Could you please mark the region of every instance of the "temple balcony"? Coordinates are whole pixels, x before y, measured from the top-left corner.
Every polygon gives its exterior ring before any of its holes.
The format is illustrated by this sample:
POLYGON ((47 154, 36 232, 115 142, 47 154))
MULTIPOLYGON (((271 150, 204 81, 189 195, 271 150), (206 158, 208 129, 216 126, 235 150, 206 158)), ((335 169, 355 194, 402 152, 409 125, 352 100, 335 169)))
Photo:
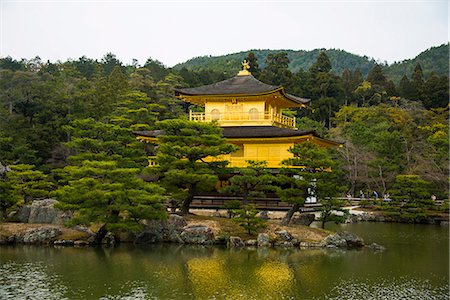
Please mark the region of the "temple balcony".
POLYGON ((281 114, 275 113, 256 113, 250 112, 228 113, 213 114, 201 112, 195 112, 189 111, 189 120, 199 122, 210 122, 216 120, 220 126, 275 126, 279 127, 295 129, 296 123, 295 117, 289 117, 281 114))

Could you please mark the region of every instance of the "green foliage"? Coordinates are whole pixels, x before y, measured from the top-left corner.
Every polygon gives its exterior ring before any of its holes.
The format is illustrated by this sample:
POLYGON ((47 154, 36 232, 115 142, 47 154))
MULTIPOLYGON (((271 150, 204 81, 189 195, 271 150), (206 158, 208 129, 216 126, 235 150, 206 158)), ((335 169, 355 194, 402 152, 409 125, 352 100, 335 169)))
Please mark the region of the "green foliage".
POLYGON ((31 165, 21 164, 16 165, 10 165, 11 171, 6 173, 7 180, 13 185, 21 199, 26 203, 29 203, 34 200, 43 199, 48 197, 50 191, 55 188, 55 184, 50 180, 49 176, 38 170, 34 170, 35 166, 31 165))
POLYGON ((288 167, 281 170, 277 177, 277 181, 280 186, 277 192, 278 195, 283 202, 291 203, 293 205, 282 221, 283 225, 288 225, 293 215, 305 202, 308 196, 308 188, 314 188, 313 182, 324 177, 324 172, 330 172, 332 168, 336 165, 330 154, 326 148, 322 148, 310 142, 304 142, 295 145, 289 149, 294 157, 283 161, 282 164, 288 167), (295 168, 288 168, 290 167, 297 167, 295 168))
POLYGON ((321 204, 320 209, 321 213, 318 219, 321 223, 321 227, 324 228, 326 223, 331 221, 337 223, 343 223, 347 219, 348 211, 342 208, 344 205, 344 201, 336 198, 345 191, 345 187, 342 186, 338 177, 333 174, 323 174, 317 182, 317 193, 319 200, 321 204))
POLYGON ((248 234, 252 234, 256 233, 258 229, 266 227, 265 220, 262 219, 256 216, 259 212, 255 207, 254 205, 249 204, 242 206, 242 209, 237 210, 238 217, 233 219, 233 221, 237 222, 241 226, 246 229, 248 234))
POLYGON ((230 218, 231 218, 238 214, 237 213, 236 211, 241 208, 241 201, 239 200, 233 200, 229 201, 226 201, 223 206, 222 208, 227 210, 228 216, 230 218))
POLYGON ((408 204, 418 204, 422 203, 424 204, 430 200, 430 183, 422 179, 417 175, 398 175, 392 188, 390 191, 392 198, 398 202, 404 201, 408 204))
POLYGON ((121 167, 114 161, 90 161, 86 160, 77 166, 67 166, 59 174, 68 184, 55 191, 52 195, 60 201, 60 208, 77 212, 76 217, 71 220, 71 224, 82 224, 89 225, 93 223, 105 224, 107 230, 116 231, 123 229, 137 231, 142 229, 141 219, 161 219, 166 217, 166 209, 162 202, 166 199, 162 196, 164 190, 156 184, 147 183, 137 177, 140 169, 121 167))
POLYGON ((259 67, 263 70, 266 66, 266 61, 268 54, 277 54, 281 52, 286 52, 289 60, 289 70, 292 72, 297 72, 301 70, 308 70, 314 64, 321 52, 325 52, 330 59, 332 66, 336 73, 340 74, 345 68, 352 69, 359 68, 365 77, 375 62, 368 58, 355 55, 342 50, 334 49, 317 49, 309 51, 299 50, 300 51, 286 50, 258 50, 254 49, 248 51, 219 56, 209 56, 197 57, 180 64, 175 65, 174 68, 178 70, 185 68, 195 71, 208 70, 225 73, 230 77, 235 75, 239 71, 241 62, 244 60, 248 52, 253 52, 259 63, 259 67))
POLYGON ((231 153, 237 149, 234 145, 227 144, 221 133, 221 128, 213 123, 201 123, 177 119, 157 122, 157 127, 165 133, 162 135, 158 136, 158 146, 157 159, 158 166, 157 171, 161 178, 161 182, 174 199, 178 200, 181 204, 181 211, 184 215, 189 212, 189 206, 196 194, 212 190, 218 179, 217 173, 222 172, 228 162, 220 159, 220 155, 231 153))
POLYGON ((17 188, 14 184, 11 179, 6 176, 11 171, 0 165, 0 168, 4 168, 3 172, 0 176, 0 214, 1 212, 0 220, 5 220, 7 216, 8 209, 14 206, 20 201, 20 197, 18 193, 17 188))
POLYGON ((267 167, 267 163, 264 161, 255 161, 249 160, 247 163, 247 167, 236 170, 237 174, 230 178, 229 181, 230 185, 224 187, 219 191, 222 193, 241 196, 243 204, 247 204, 252 198, 265 196, 265 192, 274 190, 274 186, 272 184, 275 180, 275 178, 266 167, 267 167))
POLYGON ((425 79, 433 73, 440 75, 445 75, 449 74, 449 66, 448 59, 449 47, 448 43, 436 47, 432 47, 424 51, 418 55, 413 59, 405 60, 401 62, 397 62, 385 68, 385 72, 388 77, 392 79, 396 83, 400 81, 403 75, 408 75, 412 74, 414 69, 417 64, 421 65, 425 79))

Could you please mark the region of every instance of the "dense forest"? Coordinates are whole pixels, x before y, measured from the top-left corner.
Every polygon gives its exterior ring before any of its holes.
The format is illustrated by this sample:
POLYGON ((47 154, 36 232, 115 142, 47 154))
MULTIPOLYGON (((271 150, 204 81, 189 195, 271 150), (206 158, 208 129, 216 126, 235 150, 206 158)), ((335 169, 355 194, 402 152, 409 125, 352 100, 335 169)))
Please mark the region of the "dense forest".
MULTIPOLYGON (((342 59, 347 68, 334 70, 334 66, 340 64, 343 51, 305 53, 313 63, 297 63, 291 52, 272 52, 262 56, 253 52, 237 54, 235 59, 227 61, 230 67, 227 71, 203 68, 197 71, 182 67, 168 68, 158 61, 149 58, 143 66, 136 63, 125 65, 109 52, 100 61, 85 57, 58 63, 44 62, 38 58, 17 60, 10 57, 0 59, 0 201, 3 211, 20 200, 26 202, 51 195, 66 199, 66 208, 75 208, 82 201, 91 205, 86 215, 79 217, 106 216, 101 203, 110 203, 108 199, 128 199, 126 210, 138 217, 158 216, 161 212, 160 202, 165 191, 155 185, 145 185, 134 176, 146 171, 148 148, 136 140, 132 131, 156 129, 167 119, 184 118, 190 106, 174 97, 173 88, 208 84, 234 76, 243 59, 249 61, 252 74, 261 81, 275 85, 283 85, 289 93, 311 99, 311 106, 307 109, 284 111, 289 115, 297 117, 299 129, 314 129, 318 134, 346 143, 336 158, 341 166, 340 180, 346 188, 346 193, 357 194, 359 190, 376 190, 383 193, 394 190, 401 176, 415 176, 426 184, 428 191, 442 199, 448 196, 448 152, 449 142, 448 119, 449 80, 448 73, 425 73, 421 64, 408 61, 408 67, 395 66, 402 77, 397 84, 388 77, 385 66, 357 58, 342 59), (88 202, 94 198, 101 202, 88 202), (356 65, 363 68, 350 69, 356 65)), ((448 60, 441 67, 427 59, 426 69, 448 68, 448 60)), ((115 221, 121 208, 109 212, 108 218, 115 221)))
MULTIPOLYGON (((276 54, 282 52, 286 52, 289 59, 289 70, 292 72, 304 71, 308 70, 317 59, 319 53, 324 52, 329 58, 332 64, 332 72, 339 75, 346 69, 353 71, 358 69, 365 78, 377 62, 373 59, 366 56, 359 56, 342 50, 334 49, 317 49, 309 51, 301 50, 297 51, 291 50, 254 50, 213 57, 211 56, 205 56, 193 58, 183 63, 178 64, 173 68, 178 70, 185 68, 196 71, 205 70, 211 70, 231 75, 235 74, 239 69, 239 63, 248 52, 253 52, 258 61, 261 68, 266 68, 265 61, 269 54, 276 54)), ((444 75, 449 73, 448 55, 449 51, 449 44, 445 44, 425 50, 413 59, 396 62, 390 65, 385 62, 382 63, 383 70, 386 76, 398 84, 403 75, 412 73, 417 64, 421 64, 425 78, 431 75, 433 72, 438 75, 444 75)))

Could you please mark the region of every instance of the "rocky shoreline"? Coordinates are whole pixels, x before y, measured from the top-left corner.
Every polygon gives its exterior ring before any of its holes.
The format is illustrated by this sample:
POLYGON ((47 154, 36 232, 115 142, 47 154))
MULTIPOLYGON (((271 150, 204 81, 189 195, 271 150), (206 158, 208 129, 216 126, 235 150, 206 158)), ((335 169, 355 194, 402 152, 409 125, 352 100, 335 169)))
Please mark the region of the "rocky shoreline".
MULTIPOLYGON (((73 216, 69 213, 60 211, 53 206, 58 202, 49 198, 44 200, 34 201, 31 205, 23 207, 9 218, 17 222, 0 224, 0 245, 17 244, 41 244, 59 246, 69 246, 82 247, 94 245, 114 245, 118 243, 150 244, 159 243, 193 244, 208 245, 226 245, 231 248, 252 247, 273 247, 306 249, 307 248, 355 248, 368 247, 374 250, 384 250, 384 247, 377 244, 365 245, 364 240, 350 232, 334 232, 308 227, 314 220, 314 214, 302 214, 292 219, 291 226, 280 226, 278 220, 269 220, 267 228, 256 235, 252 236, 243 233, 236 224, 229 219, 222 217, 217 211, 211 216, 191 216, 183 217, 172 213, 166 221, 148 221, 143 223, 145 229, 137 234, 129 232, 111 233, 113 232, 102 232, 98 229, 79 226, 72 228, 66 228, 63 224, 73 216)), ((377 214, 356 211, 347 218, 347 223, 366 222, 397 222, 398 220, 377 214)), ((448 220, 440 219, 427 222, 427 224, 435 224, 448 225, 448 220)), ((266 213, 265 218, 269 219, 266 213)))
POLYGON ((320 230, 300 225, 301 235, 298 231, 299 226, 291 228, 289 227, 269 226, 268 230, 260 233, 254 237, 246 239, 239 236, 228 236, 220 233, 220 229, 214 220, 195 221, 191 220, 189 222, 183 217, 173 214, 165 221, 149 221, 145 226, 145 230, 138 234, 126 232, 117 235, 107 232, 102 239, 98 240, 97 233, 85 227, 79 226, 69 230, 62 225, 40 224, 7 223, 0 225, 0 245, 22 244, 83 247, 97 245, 113 246, 118 243, 150 244, 161 243, 195 244, 200 245, 225 245, 230 248, 255 247, 272 247, 305 249, 310 248, 343 248, 347 249, 354 248, 368 247, 374 250, 385 250, 382 246, 376 244, 365 245, 363 239, 350 232, 342 232, 334 233, 320 230), (314 237, 308 236, 308 231, 316 231, 314 237))
POLYGON ((446 217, 440 216, 422 216, 411 219, 412 218, 406 218, 399 215, 393 215, 378 213, 372 213, 365 212, 358 214, 350 214, 347 219, 346 223, 372 222, 394 223, 425 224, 448 226, 449 222, 448 215, 446 217))

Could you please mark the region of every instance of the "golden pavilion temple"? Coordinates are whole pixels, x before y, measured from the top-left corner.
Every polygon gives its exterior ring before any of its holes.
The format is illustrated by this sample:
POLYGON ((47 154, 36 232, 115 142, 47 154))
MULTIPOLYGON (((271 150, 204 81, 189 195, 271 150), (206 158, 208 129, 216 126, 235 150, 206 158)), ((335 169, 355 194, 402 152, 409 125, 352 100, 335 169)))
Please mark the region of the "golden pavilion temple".
MULTIPOLYGON (((240 148, 233 153, 220 157, 230 162, 229 167, 245 167, 247 160, 267 161, 267 168, 280 168, 283 160, 292 157, 293 154, 287 150, 295 144, 307 141, 326 147, 338 146, 342 144, 319 137, 314 131, 297 131, 295 118, 283 115, 283 109, 304 107, 309 103, 308 99, 301 98, 287 93, 282 86, 274 86, 266 84, 254 78, 248 70, 250 66, 244 61, 242 70, 233 78, 207 85, 191 88, 175 89, 175 96, 183 101, 204 107, 204 112, 189 112, 189 119, 198 122, 206 122, 217 121, 223 130, 223 135, 229 143, 236 144, 240 148)), ((140 141, 156 142, 156 136, 150 132, 139 132, 137 137, 140 141)))

